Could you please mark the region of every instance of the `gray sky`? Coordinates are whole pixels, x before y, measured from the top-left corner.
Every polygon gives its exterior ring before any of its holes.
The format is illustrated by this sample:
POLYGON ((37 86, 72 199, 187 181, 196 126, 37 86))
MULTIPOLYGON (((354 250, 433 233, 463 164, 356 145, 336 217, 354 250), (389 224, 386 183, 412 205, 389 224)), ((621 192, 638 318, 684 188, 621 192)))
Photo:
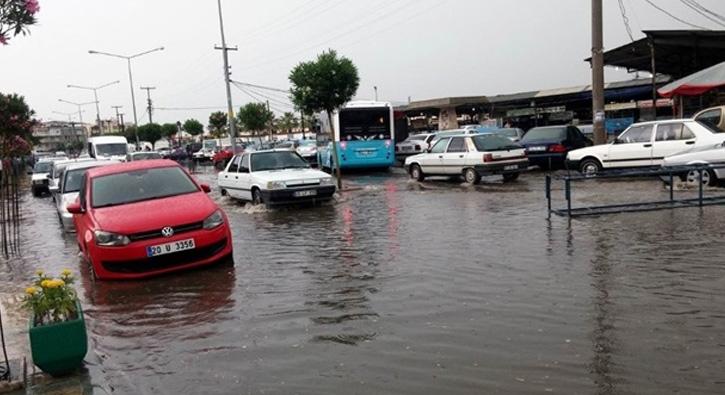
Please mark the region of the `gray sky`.
MULTIPOLYGON (((258 1, 223 0, 228 46, 239 45, 239 51, 229 53, 234 80, 287 89, 289 71, 300 61, 313 59, 321 50, 332 48, 352 59, 359 69, 361 80, 358 99, 372 98, 374 85, 378 86, 381 99, 400 102, 446 96, 487 95, 588 84, 591 71, 583 59, 590 55, 590 0, 274 0, 258 1)), ((41 119, 68 119, 52 111, 73 112, 76 107, 58 102, 59 97, 74 102, 93 101, 92 92, 66 88, 67 84, 94 86, 117 80, 122 82, 99 92, 102 119, 112 117, 111 105, 122 105, 127 122, 133 119, 125 60, 87 54, 90 49, 130 55, 162 45, 167 49, 134 60, 133 67, 139 123, 147 122, 145 94, 138 86, 155 86, 152 96, 156 108, 224 107, 225 103, 221 53, 212 47, 220 42, 216 0, 40 0, 39 24, 32 27, 30 36, 13 38, 8 46, 0 47, 0 91, 24 95, 41 119)), ((623 0, 635 38, 640 38, 642 29, 682 29, 689 28, 652 7, 644 0, 623 0)), ((610 49, 629 42, 617 0, 604 0, 605 46, 610 49)), ((713 29, 722 28, 687 7, 680 0, 650 0, 671 13, 694 24, 713 29)), ((178 111, 159 110, 154 113, 155 122, 168 122, 196 118, 206 125, 211 109, 178 111)), ((725 2, 718 0, 698 0, 704 6, 725 15, 725 2)), ((237 88, 232 87, 235 109, 252 99, 237 88)), ((607 68, 606 81, 629 79, 633 75, 607 68)), ((274 109, 286 110, 283 97, 272 94, 274 109)), ((83 121, 95 120, 95 107, 86 106, 83 121)))

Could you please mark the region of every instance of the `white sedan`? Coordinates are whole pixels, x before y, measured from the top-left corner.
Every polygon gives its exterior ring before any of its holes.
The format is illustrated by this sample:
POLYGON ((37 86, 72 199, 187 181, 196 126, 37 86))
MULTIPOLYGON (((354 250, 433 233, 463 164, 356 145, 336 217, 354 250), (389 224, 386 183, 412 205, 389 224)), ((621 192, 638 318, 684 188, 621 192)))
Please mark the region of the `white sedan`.
MULTIPOLYGON (((696 168, 688 169, 676 174, 681 180, 691 184, 696 184, 701 181, 704 185, 712 186, 716 185, 721 180, 725 180, 725 148, 725 144, 718 144, 704 148, 677 155, 670 156, 664 159, 662 166, 663 171, 679 167, 700 165, 704 167, 702 171, 696 168)), ((670 181, 663 176, 663 180, 670 181)))
POLYGON ((308 163, 294 151, 283 149, 248 152, 234 156, 225 169, 218 176, 218 183, 222 195, 258 204, 272 205, 305 202, 319 202, 331 199, 336 190, 334 179, 328 174, 318 170, 311 169, 308 163))
POLYGON ((571 169, 577 169, 586 174, 594 174, 604 169, 648 167, 657 167, 661 165, 665 157, 692 150, 725 142, 725 133, 716 133, 698 122, 691 119, 681 119, 679 120, 657 121, 633 124, 621 134, 611 144, 599 145, 570 151, 567 157, 567 167, 571 169))
POLYGON ((464 134, 441 137, 434 145, 429 152, 409 157, 405 161, 405 167, 412 178, 421 181, 427 176, 463 176, 468 183, 477 184, 483 175, 503 175, 504 181, 516 180, 521 172, 527 169, 529 163, 524 148, 505 137, 492 134, 464 134))

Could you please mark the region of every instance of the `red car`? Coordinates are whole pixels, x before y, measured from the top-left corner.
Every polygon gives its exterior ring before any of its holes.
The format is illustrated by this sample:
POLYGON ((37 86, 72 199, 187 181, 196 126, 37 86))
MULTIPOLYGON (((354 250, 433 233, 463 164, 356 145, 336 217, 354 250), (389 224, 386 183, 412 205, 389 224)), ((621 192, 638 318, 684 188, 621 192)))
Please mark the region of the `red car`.
POLYGON ((232 259, 232 238, 226 215, 207 194, 210 190, 209 185, 199 184, 176 162, 168 160, 150 160, 124 163, 87 170, 77 201, 67 207, 73 217, 80 249, 98 279, 137 279, 211 264, 219 261, 232 259))
MULTIPOLYGON (((215 153, 212 159, 213 166, 219 170, 223 170, 234 155, 234 153, 231 146, 226 146, 221 150, 215 153)), ((238 145, 236 148, 236 153, 238 154, 243 152, 245 147, 242 145, 238 145)))

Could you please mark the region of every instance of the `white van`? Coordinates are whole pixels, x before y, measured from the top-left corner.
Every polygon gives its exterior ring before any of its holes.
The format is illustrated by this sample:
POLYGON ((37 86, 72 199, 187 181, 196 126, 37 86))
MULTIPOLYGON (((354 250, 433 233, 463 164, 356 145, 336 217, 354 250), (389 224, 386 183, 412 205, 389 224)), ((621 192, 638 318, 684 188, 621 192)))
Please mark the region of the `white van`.
POLYGON ((93 158, 125 161, 128 153, 128 143, 126 138, 121 136, 98 136, 100 137, 89 137, 87 147, 89 156, 93 158))

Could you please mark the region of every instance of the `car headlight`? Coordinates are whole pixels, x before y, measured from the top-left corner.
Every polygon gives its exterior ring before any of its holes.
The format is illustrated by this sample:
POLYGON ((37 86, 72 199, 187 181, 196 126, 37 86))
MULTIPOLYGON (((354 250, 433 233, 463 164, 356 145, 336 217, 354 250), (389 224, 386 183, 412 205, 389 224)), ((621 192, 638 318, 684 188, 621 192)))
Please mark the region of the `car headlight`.
POLYGON ((326 177, 328 178, 324 178, 320 179, 320 185, 334 185, 334 179, 331 177, 326 177))
POLYGON ((284 182, 278 181, 271 181, 267 183, 267 189, 269 190, 282 189, 286 188, 286 184, 284 182))
POLYGON ((216 228, 224 223, 224 217, 221 210, 217 210, 203 221, 203 228, 208 230, 216 228))
POLYGON ((94 233, 97 246, 124 246, 129 244, 130 240, 127 236, 119 234, 97 230, 94 233))

